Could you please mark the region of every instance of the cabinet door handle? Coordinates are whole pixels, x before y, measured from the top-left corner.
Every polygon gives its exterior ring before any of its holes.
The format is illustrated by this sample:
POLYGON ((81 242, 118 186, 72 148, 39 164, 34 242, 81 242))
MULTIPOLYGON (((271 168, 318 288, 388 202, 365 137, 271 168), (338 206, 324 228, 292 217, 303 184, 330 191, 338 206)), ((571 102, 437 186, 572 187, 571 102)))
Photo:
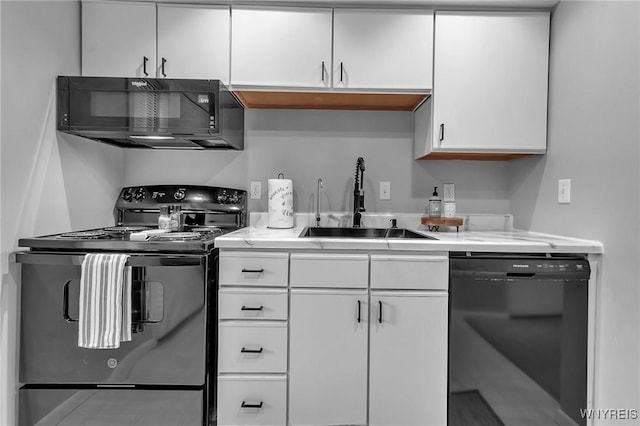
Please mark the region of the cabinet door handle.
POLYGON ((143 56, 143 72, 145 76, 148 76, 147 67, 147 63, 149 60, 149 58, 145 56, 143 56))
POLYGON ((264 271, 264 269, 263 268, 259 269, 249 269, 243 268, 241 272, 244 273, 263 273, 264 271))
POLYGON ((242 401, 241 406, 241 408, 262 408, 263 404, 263 400, 262 402, 261 400, 259 404, 249 404, 244 401, 242 401))
POLYGON ((262 353, 263 351, 263 347, 261 347, 258 349, 248 349, 242 346, 241 353, 262 353))
POLYGON ((264 307, 262 305, 258 307, 248 307, 244 305, 241 307, 241 311, 262 311, 264 307))
POLYGON ((321 68, 321 80, 324 84, 325 80, 325 61, 322 61, 321 68))
POLYGON ((439 135, 439 140, 441 143, 444 139, 444 123, 442 123, 440 124, 439 135))
POLYGON ((359 299, 357 302, 357 311, 358 309, 357 318, 357 322, 360 323, 361 321, 361 302, 359 299))
POLYGON ((381 325, 383 322, 383 306, 381 301, 378 301, 379 305, 379 314, 378 321, 381 325))
POLYGON ((68 322, 77 322, 78 320, 79 319, 74 319, 70 317, 69 312, 69 286, 71 282, 71 279, 64 284, 63 289, 63 315, 64 319, 68 322))
POLYGON ((163 76, 163 77, 167 77, 166 73, 165 72, 165 65, 167 61, 166 58, 163 57, 161 61, 161 72, 163 76))
POLYGON ((344 67, 343 66, 343 62, 341 62, 340 65, 340 82, 343 82, 343 71, 344 67))

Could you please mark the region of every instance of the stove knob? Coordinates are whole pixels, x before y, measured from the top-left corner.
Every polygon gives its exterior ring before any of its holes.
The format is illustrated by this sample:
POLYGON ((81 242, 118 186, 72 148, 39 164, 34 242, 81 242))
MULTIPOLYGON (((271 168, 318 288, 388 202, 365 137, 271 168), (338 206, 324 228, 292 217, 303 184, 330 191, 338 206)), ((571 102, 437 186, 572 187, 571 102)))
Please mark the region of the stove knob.
POLYGON ((176 191, 174 195, 175 200, 180 201, 184 199, 186 195, 186 194, 184 189, 180 189, 176 191))
POLYGON ((227 194, 225 190, 223 190, 222 193, 217 196, 217 200, 219 204, 223 204, 228 202, 229 198, 229 195, 227 194))
POLYGON ((140 201, 144 200, 146 196, 145 192, 143 188, 138 188, 135 192, 133 196, 133 197, 135 200, 136 201, 140 201))
POLYGON ((233 204, 237 204, 239 202, 240 198, 238 193, 237 191, 233 193, 229 199, 229 202, 233 204))
POLYGON ((131 188, 127 188, 124 192, 122 196, 122 199, 127 202, 128 202, 132 201, 133 197, 133 191, 131 188))

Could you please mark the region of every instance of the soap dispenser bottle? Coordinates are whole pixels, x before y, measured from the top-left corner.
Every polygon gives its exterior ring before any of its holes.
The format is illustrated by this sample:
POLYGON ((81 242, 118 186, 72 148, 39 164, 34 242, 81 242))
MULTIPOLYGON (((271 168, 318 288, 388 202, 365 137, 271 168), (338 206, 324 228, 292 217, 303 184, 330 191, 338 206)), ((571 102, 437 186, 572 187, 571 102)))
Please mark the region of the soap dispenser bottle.
POLYGON ((439 197, 437 191, 437 187, 434 187, 434 191, 428 202, 428 211, 429 217, 436 218, 441 217, 442 207, 442 201, 439 197))

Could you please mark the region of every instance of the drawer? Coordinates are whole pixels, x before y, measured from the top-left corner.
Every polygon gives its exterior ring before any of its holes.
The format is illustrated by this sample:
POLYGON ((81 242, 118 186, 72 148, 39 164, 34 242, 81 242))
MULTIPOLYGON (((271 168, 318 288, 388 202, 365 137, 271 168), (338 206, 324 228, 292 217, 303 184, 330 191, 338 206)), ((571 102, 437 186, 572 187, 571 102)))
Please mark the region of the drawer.
POLYGON ((447 290, 449 269, 448 262, 448 256, 444 254, 439 255, 371 255, 371 289, 408 289, 431 290, 447 290))
POLYGON ((217 426, 251 425, 286 426, 286 376, 252 376, 224 375, 218 377, 217 405, 218 409, 217 426))
POLYGON ((218 350, 218 371, 222 373, 283 373, 287 371, 287 322, 258 322, 228 321, 219 323, 218 350))
POLYGON ((287 290, 261 290, 225 287, 219 290, 218 312, 220 320, 235 319, 281 320, 287 320, 288 316, 288 294, 287 290))
POLYGON ((367 288, 369 276, 369 255, 363 254, 335 254, 313 253, 307 254, 291 253, 291 261, 290 282, 292 287, 330 287, 353 288, 367 288))
POLYGON ((287 287, 288 283, 288 253, 272 252, 247 252, 221 251, 219 258, 219 281, 221 286, 229 285, 262 286, 287 287))

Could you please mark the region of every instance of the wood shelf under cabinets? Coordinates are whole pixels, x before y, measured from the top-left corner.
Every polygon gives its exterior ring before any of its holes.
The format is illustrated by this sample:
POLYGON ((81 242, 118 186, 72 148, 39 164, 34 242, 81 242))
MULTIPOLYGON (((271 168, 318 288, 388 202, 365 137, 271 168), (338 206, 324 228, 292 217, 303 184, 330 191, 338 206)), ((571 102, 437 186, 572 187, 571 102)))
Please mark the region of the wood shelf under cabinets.
POLYGON ((426 94, 404 93, 353 93, 331 92, 300 92, 266 91, 237 90, 233 92, 246 108, 261 109, 313 109, 395 111, 413 111, 421 105, 430 95, 426 94))
POLYGON ((476 153, 454 152, 431 152, 415 159, 422 160, 466 160, 489 161, 506 161, 534 155, 539 155, 541 154, 525 153, 476 153))

